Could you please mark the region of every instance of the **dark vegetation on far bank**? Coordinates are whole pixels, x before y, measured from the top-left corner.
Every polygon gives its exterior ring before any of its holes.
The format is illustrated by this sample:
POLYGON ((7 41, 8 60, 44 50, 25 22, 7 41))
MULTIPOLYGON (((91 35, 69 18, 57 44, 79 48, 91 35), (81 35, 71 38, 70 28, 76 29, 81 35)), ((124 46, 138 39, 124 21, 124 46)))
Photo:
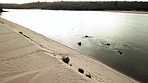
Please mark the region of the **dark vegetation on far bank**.
POLYGON ((4 11, 2 6, 0 4, 0 16, 2 12, 6 12, 8 11, 4 11))
POLYGON ((3 10, 0 4, 0 13, 4 11, 3 10))
POLYGON ((140 2, 134 1, 136 2, 119 1, 120 2, 114 1, 107 1, 109 2, 105 1, 104 2, 102 1, 103 2, 95 1, 97 2, 92 1, 94 2, 90 1, 88 2, 80 1, 76 2, 72 1, 62 1, 60 2, 36 2, 21 4, 1 4, 1 6, 5 9, 41 9, 56 10, 122 10, 133 11, 131 10, 136 11, 148 11, 148 2, 140 2))

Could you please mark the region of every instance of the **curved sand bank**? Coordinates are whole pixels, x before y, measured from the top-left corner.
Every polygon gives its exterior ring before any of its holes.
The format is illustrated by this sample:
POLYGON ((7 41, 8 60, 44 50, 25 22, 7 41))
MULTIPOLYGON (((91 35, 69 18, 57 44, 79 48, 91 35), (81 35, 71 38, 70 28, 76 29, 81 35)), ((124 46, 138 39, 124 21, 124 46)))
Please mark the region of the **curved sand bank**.
POLYGON ((66 46, 61 44, 46 37, 21 26, 1 18, 0 19, 0 83, 137 83, 139 82, 127 76, 122 74, 98 61, 95 60, 66 46), (61 58, 63 56, 67 56, 71 59, 70 60, 69 64, 64 63, 61 58), (84 74, 78 72, 78 68, 80 68, 84 70, 84 74), (89 74, 90 72, 91 78, 87 77, 86 74, 89 74), (68 65, 72 63, 72 66, 68 65))

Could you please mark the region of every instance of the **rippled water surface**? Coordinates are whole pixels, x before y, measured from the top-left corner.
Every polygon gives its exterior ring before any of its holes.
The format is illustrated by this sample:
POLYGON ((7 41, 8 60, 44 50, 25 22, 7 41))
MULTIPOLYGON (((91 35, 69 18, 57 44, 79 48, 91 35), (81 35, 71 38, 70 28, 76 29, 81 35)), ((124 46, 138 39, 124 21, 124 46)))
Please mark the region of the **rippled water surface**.
POLYGON ((84 53, 86 53, 90 55, 117 69, 118 69, 123 72, 145 82, 148 82, 148 28, 148 14, 143 14, 121 13, 106 12, 94 11, 64 11, 42 10, 7 10, 10 12, 6 12, 2 13, 1 17, 2 17, 9 20, 24 26, 28 28, 60 42, 84 53), (78 46, 77 42, 81 42, 82 46, 78 46))

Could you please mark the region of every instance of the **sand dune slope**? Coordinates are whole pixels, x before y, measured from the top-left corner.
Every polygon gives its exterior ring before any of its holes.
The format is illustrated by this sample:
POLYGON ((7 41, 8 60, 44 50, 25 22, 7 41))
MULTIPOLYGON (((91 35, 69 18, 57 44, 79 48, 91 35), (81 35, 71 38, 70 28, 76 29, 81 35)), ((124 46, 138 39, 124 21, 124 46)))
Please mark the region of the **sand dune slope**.
POLYGON ((0 83, 137 83, 139 82, 129 77, 124 75, 109 67, 100 62, 93 59, 68 47, 48 38, 47 38, 42 35, 32 31, 26 28, 11 22, 4 19, 0 18, 0 83), (69 64, 64 63, 61 58, 64 56, 69 56, 70 60, 69 64), (80 73, 78 70, 79 68, 83 69, 85 73, 80 73), (86 74, 89 75, 90 73, 91 77, 91 78, 87 77, 86 74))

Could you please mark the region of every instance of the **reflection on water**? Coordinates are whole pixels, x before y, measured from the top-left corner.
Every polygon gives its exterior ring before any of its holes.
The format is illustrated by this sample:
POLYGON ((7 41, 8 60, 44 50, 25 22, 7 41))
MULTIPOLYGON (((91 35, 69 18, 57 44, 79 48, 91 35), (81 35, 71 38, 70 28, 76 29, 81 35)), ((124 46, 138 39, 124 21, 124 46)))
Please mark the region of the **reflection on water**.
POLYGON ((118 13, 105 12, 93 11, 62 11, 40 10, 7 10, 10 12, 7 12, 3 13, 2 17, 22 25, 31 29, 48 37, 58 41, 64 44, 76 49, 80 51, 88 54, 101 60, 107 64, 108 64, 118 69, 123 72, 128 74, 136 78, 145 82, 148 82, 148 68, 147 64, 148 58, 148 53, 147 48, 148 50, 148 43, 147 45, 148 39, 148 14, 140 14, 118 13), (77 45, 78 41, 82 43, 81 47, 77 45), (85 37, 86 35, 92 37, 85 37))

